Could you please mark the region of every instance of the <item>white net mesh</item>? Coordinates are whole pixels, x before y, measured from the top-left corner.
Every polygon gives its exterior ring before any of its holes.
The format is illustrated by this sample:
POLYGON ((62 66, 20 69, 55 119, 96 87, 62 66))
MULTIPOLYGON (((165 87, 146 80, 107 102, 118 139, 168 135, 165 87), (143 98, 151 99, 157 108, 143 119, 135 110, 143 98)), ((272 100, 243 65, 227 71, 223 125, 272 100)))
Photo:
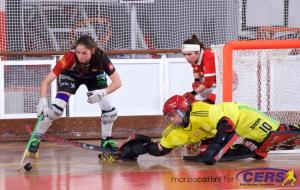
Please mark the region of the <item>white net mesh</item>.
MULTIPOLYGON (((300 57, 295 49, 276 49, 258 50, 239 50, 233 51, 233 101, 245 103, 257 107, 262 111, 270 114, 282 122, 289 123, 300 123, 300 93, 300 86, 298 83, 299 79, 300 61, 300 57)), ((218 93, 217 97, 218 101, 222 101, 223 83, 222 79, 223 69, 223 45, 213 46, 216 58, 217 78, 218 93)))
POLYGON ((300 15, 299 11, 300 5, 299 0, 230 0, 150 0, 146 1, 118 0, 4 0, 0 2, 0 51, 40 51, 67 50, 80 34, 88 34, 94 37, 103 49, 170 49, 179 48, 184 40, 195 32, 207 47, 214 44, 223 44, 231 40, 241 39, 245 40, 260 39, 276 39, 299 38, 300 15))
MULTIPOLYGON (((35 109, 39 99, 40 93, 40 84, 43 78, 51 70, 51 65, 12 65, 15 64, 11 62, 11 65, 4 65, 4 99, 5 101, 4 114, 18 114, 35 113, 36 111, 35 109)), ((51 100, 51 91, 50 93, 51 88, 49 88, 48 93, 48 99, 51 100)))

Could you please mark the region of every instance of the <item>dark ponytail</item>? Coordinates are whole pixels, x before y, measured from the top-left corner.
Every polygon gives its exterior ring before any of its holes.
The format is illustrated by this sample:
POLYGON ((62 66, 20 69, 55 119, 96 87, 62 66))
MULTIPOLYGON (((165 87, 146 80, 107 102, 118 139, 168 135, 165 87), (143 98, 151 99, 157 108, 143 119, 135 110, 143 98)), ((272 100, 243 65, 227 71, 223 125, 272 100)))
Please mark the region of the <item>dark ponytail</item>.
POLYGON ((99 64, 102 63, 104 63, 105 62, 104 57, 105 56, 103 51, 99 48, 96 48, 94 54, 92 55, 91 62, 91 67, 96 69, 98 70, 102 70, 103 68, 103 64, 99 64))

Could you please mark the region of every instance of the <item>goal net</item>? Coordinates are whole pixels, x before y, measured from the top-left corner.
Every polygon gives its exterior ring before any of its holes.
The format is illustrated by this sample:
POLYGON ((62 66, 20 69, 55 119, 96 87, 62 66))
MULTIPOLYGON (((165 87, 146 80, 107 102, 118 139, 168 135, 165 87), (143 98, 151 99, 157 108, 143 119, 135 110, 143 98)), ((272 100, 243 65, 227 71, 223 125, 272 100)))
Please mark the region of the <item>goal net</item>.
POLYGON ((216 61, 218 94, 217 96, 218 102, 223 101, 234 101, 244 103, 258 108, 258 109, 271 115, 282 122, 291 124, 300 123, 300 87, 299 83, 300 57, 299 51, 300 45, 300 40, 285 40, 281 41, 243 41, 228 43, 225 47, 222 45, 212 47, 215 51, 216 61))
POLYGON ((180 48, 183 41, 194 33, 208 46, 215 44, 224 44, 231 40, 276 39, 299 38, 299 12, 300 4, 298 0, 216 0, 97 0, 2 0, 0 4, 0 51, 63 51, 70 48, 72 43, 81 35, 86 34, 91 35, 103 49, 109 50, 118 49, 169 49, 180 48), (272 32, 279 27, 281 32, 272 32))
MULTIPOLYGON (((0 61, 0 81, 1 79, 0 91, 2 92, 0 98, 1 105, 0 106, 0 116, 5 114, 5 118, 12 117, 10 118, 27 117, 35 117, 36 107, 38 103, 40 95, 40 84, 44 77, 48 74, 52 67, 55 62, 54 58, 47 60, 38 60, 16 61, 0 61)), ((49 89, 48 87, 48 99, 51 99, 55 93, 50 89, 55 89, 56 85, 54 82, 49 89)))

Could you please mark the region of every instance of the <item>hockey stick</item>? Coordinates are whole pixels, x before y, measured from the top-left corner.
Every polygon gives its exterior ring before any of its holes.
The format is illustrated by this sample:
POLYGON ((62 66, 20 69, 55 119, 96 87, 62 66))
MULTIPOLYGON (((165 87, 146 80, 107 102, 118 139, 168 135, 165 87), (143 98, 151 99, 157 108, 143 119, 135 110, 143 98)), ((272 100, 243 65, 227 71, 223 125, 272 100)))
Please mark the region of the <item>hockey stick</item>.
MULTIPOLYGON (((268 137, 265 140, 259 147, 259 150, 257 146, 257 145, 252 142, 248 140, 243 140, 241 144, 248 148, 248 149, 252 151, 248 153, 243 155, 229 156, 223 157, 224 155, 231 146, 236 142, 242 138, 235 135, 232 138, 226 145, 226 146, 221 149, 217 155, 215 155, 215 160, 220 161, 230 161, 249 158, 253 158, 257 154, 256 149, 260 152, 262 152, 266 155, 270 150, 274 150, 271 152, 277 152, 275 151, 281 150, 281 145, 285 145, 288 141, 300 139, 300 131, 276 131, 271 133, 270 133, 268 137)), ((200 154, 206 151, 207 147, 207 145, 200 145, 197 150, 200 150, 200 154)), ((298 151, 295 152, 298 153, 298 151)))
MULTIPOLYGON (((65 139, 64 138, 53 135, 44 135, 46 134, 42 135, 42 140, 45 140, 50 142, 54 142, 59 144, 68 145, 75 147, 81 148, 89 150, 97 151, 101 153, 111 154, 114 155, 114 156, 119 154, 119 152, 118 151, 114 151, 110 149, 101 147, 102 146, 93 145, 91 144, 74 141, 72 141, 65 139)), ((26 124, 25 128, 27 132, 31 133, 32 131, 32 130, 31 126, 27 125, 26 124)))
MULTIPOLYGON (((294 135, 292 136, 299 134, 299 136, 292 139, 290 138, 271 147, 270 146, 268 151, 289 150, 291 150, 297 148, 295 147, 300 145, 300 131, 292 131, 287 132, 281 131, 277 131, 273 133, 277 135, 275 136, 280 136, 280 135, 288 133, 293 133, 294 135), (292 140, 295 140, 295 144, 291 145, 285 143, 292 140), (287 146, 290 146, 290 148, 287 148, 287 146)), ((194 147, 187 147, 188 150, 194 153, 199 152, 197 153, 205 152, 208 145, 209 144, 201 144, 194 147)), ((257 148, 255 144, 252 142, 248 140, 243 140, 242 143, 236 143, 239 144, 243 144, 251 150, 253 150, 257 148)), ((274 137, 277 138, 279 137, 274 137)))
POLYGON ((219 161, 228 150, 229 148, 235 144, 235 141, 236 143, 238 139, 242 137, 237 136, 239 135, 235 133, 234 133, 230 140, 226 143, 226 144, 214 157, 215 160, 218 161, 219 161))
POLYGON ((25 149, 20 162, 19 166, 17 170, 18 171, 23 168, 23 164, 26 158, 26 156, 29 160, 28 155, 29 151, 29 147, 32 142, 34 138, 34 135, 39 126, 39 125, 43 118, 43 114, 42 114, 38 116, 38 120, 34 128, 33 133, 31 128, 30 127, 32 134, 27 144, 26 145, 25 149))
MULTIPOLYGON (((229 141, 218 151, 215 155, 211 155, 214 157, 209 160, 214 160, 214 162, 213 163, 209 163, 207 164, 212 164, 216 162, 221 161, 223 156, 228 150, 231 147, 237 142, 242 140, 242 136, 241 138, 237 133, 234 132, 230 137, 229 141)), ((207 148, 210 146, 206 147, 205 146, 205 150, 201 151, 199 155, 189 156, 184 156, 183 159, 187 161, 205 162, 206 159, 208 162, 207 158, 203 157, 202 153, 204 153, 205 155, 207 148)))

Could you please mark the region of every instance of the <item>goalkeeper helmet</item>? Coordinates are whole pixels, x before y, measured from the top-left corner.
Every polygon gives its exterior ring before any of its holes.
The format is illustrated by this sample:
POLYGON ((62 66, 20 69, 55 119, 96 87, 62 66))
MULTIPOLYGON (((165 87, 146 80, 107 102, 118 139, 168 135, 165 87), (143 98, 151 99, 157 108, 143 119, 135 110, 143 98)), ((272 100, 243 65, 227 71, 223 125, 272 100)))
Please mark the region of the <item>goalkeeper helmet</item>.
POLYGON ((166 101, 163 107, 163 114, 165 115, 169 113, 174 112, 178 110, 182 112, 187 112, 189 109, 189 104, 187 99, 183 96, 178 95, 174 95, 166 101))
POLYGON ((165 118, 168 122, 173 124, 174 126, 178 126, 183 124, 186 119, 185 117, 187 112, 190 108, 188 100, 183 96, 178 95, 174 95, 176 96, 173 96, 166 101, 163 108, 163 113, 165 118))

